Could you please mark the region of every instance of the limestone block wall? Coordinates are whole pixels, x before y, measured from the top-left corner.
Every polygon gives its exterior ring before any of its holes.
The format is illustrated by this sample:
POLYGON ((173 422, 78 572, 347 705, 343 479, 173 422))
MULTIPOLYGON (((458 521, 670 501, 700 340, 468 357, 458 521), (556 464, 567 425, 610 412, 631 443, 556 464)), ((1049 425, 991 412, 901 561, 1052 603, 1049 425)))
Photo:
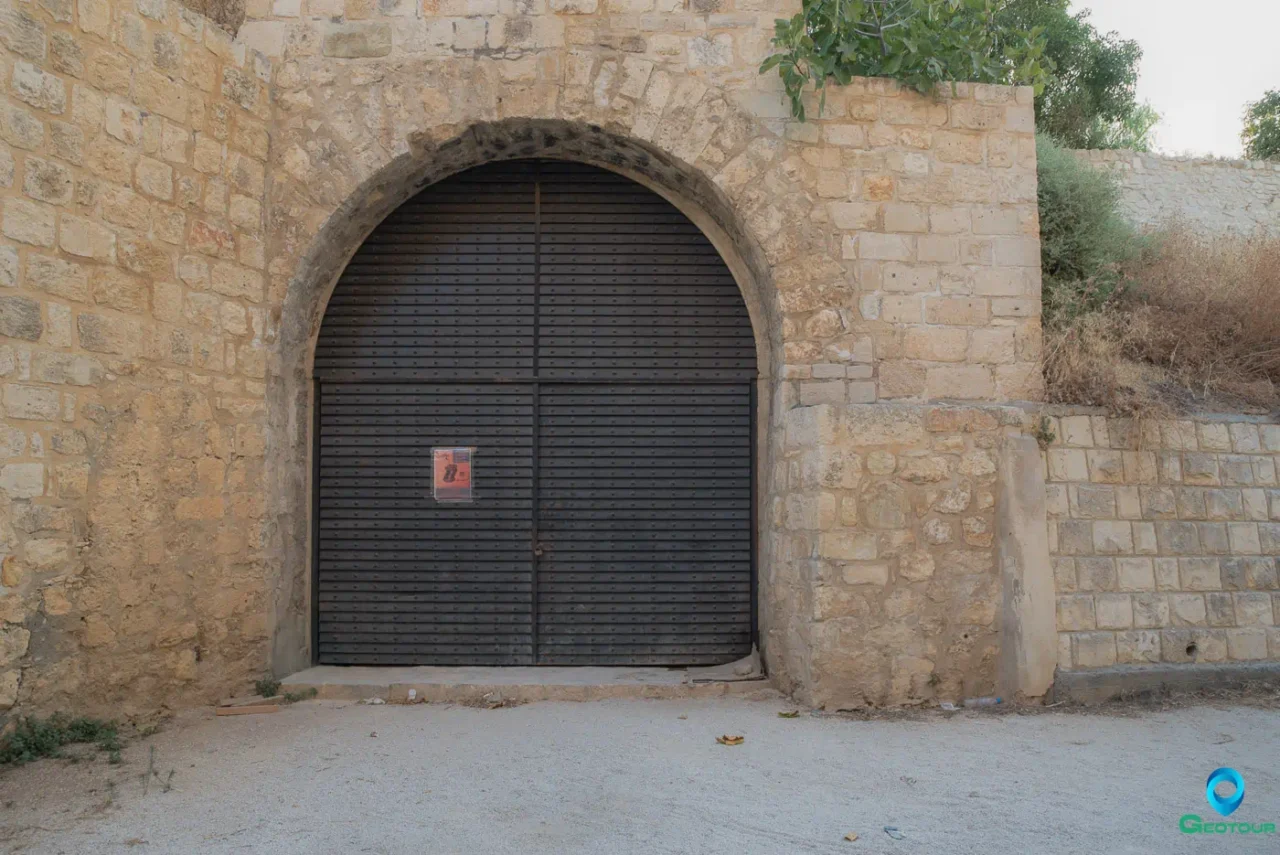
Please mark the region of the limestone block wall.
MULTIPOLYGON (((792 123, 776 78, 757 74, 776 17, 791 5, 777 0, 662 0, 510 3, 474 0, 347 6, 345 19, 334 21, 332 3, 318 1, 305 9, 297 3, 250 3, 240 38, 278 60, 274 190, 281 280, 293 269, 287 261, 362 181, 378 180, 480 122, 529 117, 593 124, 672 156, 711 181, 764 252, 785 345, 778 355, 803 404, 947 398, 986 400, 1036 399, 1041 395, 1038 232, 1030 89, 964 85, 936 100, 921 98, 886 80, 865 80, 829 92, 821 119, 792 123)), ((602 150, 598 157, 645 170, 645 166, 602 150)))
POLYGON ((806 584, 799 587, 800 609, 811 624, 805 677, 815 704, 852 707, 995 694, 1002 594, 995 556, 997 474, 1006 436, 1021 434, 1024 413, 1014 408, 929 407, 820 405, 790 409, 785 416, 785 452, 775 464, 779 494, 772 503, 773 525, 782 532, 774 541, 773 568, 797 565, 806 584))
POLYGON ((252 0, 236 37, 167 0, 5 0, 0 165, 0 366, 4 387, 0 503, 5 569, 0 595, 0 706, 127 713, 216 698, 269 668, 283 675, 310 664, 311 357, 328 295, 346 261, 381 217, 440 177, 496 159, 536 156, 571 158, 617 170, 664 194, 704 229, 736 275, 751 313, 760 357, 759 529, 761 642, 776 684, 828 707, 919 702, 944 693, 982 693, 995 682, 1003 587, 994 569, 997 469, 1014 422, 996 403, 1040 397, 1039 258, 1031 90, 962 84, 927 98, 878 79, 828 91, 825 111, 806 124, 792 121, 777 79, 757 74, 777 17, 794 11, 789 0, 252 0), (984 404, 937 415, 938 398, 984 404))
POLYGON ((1237 417, 1141 422, 1082 413, 1051 417, 1049 427, 1058 436, 1045 453, 1050 542, 1057 593, 1060 669, 1080 669, 1121 664, 1221 662, 1280 659, 1280 490, 1276 475, 1280 457, 1280 425, 1237 417))
POLYGON ((1121 207, 1126 216, 1137 225, 1145 227, 1158 226, 1175 217, 1210 233, 1235 232, 1249 234, 1260 231, 1280 234, 1280 162, 1275 162, 1163 156, 1125 151, 1076 151, 1075 155, 1099 168, 1111 170, 1118 178, 1122 190, 1121 207))
MULTIPOLYGON (((897 573, 897 551, 925 550, 947 524, 912 510, 890 527, 875 526, 813 478, 785 462, 787 425, 810 409, 855 424, 867 408, 900 401, 922 427, 930 399, 1005 400, 1040 396, 1039 260, 1031 90, 965 85, 926 99, 885 80, 861 80, 828 92, 825 111, 806 124, 792 121, 777 79, 757 74, 776 18, 791 4, 753 0, 625 0, 510 4, 496 0, 442 0, 438 3, 347 7, 339 20, 331 4, 250 4, 242 36, 277 61, 268 259, 271 300, 283 302, 281 342, 269 372, 280 383, 269 395, 282 473, 306 470, 309 391, 307 359, 331 281, 357 242, 389 209, 444 173, 495 158, 538 155, 579 159, 620 170, 664 194, 706 230, 740 280, 755 325, 762 369, 760 587, 763 648, 775 680, 815 703, 852 706, 925 699, 938 685, 929 668, 950 656, 930 637, 934 623, 914 630, 913 661, 887 665, 888 640, 869 653, 870 630, 850 631, 864 606, 917 583, 897 573), (866 573, 829 587, 872 585, 813 607, 816 567, 839 574, 840 545, 884 540, 886 553, 866 573), (789 529, 778 501, 811 509, 789 515, 796 525, 819 526, 827 538, 789 529), (855 686, 847 676, 859 667, 876 675, 855 686)), ((287 575, 277 606, 277 662, 305 660, 306 542, 301 525, 305 479, 273 485, 280 563, 287 575)), ((989 625, 943 665, 949 689, 970 678, 994 681, 994 660, 976 652, 990 642, 989 625)), ((892 461, 866 476, 890 481, 900 458, 935 454, 931 436, 921 427, 892 444, 892 461)), ((855 469, 875 450, 854 429, 828 436, 855 469)), ((955 449, 938 484, 965 478, 955 449)), ((972 579, 975 597, 998 596, 972 579)), ((965 543, 958 517, 953 542, 965 543)))
POLYGON ((271 110, 267 88, 272 66, 199 15, 165 1, 5 0, 0 10, 0 400, 0 709, 75 709, 120 717, 210 698, 261 673, 267 665, 267 594, 261 547, 265 366, 273 314, 266 308, 264 207, 271 110))

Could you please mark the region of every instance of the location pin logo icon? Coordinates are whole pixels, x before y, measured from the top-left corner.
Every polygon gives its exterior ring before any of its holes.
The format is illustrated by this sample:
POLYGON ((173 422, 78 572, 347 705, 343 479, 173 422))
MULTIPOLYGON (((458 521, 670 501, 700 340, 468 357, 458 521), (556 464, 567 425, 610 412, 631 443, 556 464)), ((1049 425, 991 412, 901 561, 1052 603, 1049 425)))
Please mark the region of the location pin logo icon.
POLYGON ((1215 769, 1209 776, 1206 785, 1206 798, 1211 807, 1225 817, 1233 813, 1242 804, 1245 792, 1245 784, 1241 775, 1234 769, 1227 767, 1215 769), (1233 784, 1235 788, 1234 792, 1228 796, 1219 796, 1214 789, 1223 782, 1233 784))

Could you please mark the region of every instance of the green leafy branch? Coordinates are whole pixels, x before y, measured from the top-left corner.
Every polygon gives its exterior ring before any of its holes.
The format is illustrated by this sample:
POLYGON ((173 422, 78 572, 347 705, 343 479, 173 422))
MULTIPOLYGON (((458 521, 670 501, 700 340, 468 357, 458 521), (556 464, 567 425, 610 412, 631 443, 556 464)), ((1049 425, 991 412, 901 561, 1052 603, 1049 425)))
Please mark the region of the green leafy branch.
POLYGON ((1249 103, 1246 107, 1244 128, 1241 137, 1244 144, 1245 157, 1253 159, 1280 160, 1280 89, 1266 92, 1258 101, 1249 103))
POLYGON ((795 118, 805 120, 804 92, 811 83, 825 101, 825 90, 829 80, 845 86, 856 76, 893 78, 922 93, 933 92, 940 83, 959 81, 1031 85, 1042 91, 1049 73, 1042 27, 1019 31, 1003 23, 1000 16, 1007 0, 804 0, 802 11, 790 19, 777 20, 773 45, 780 49, 761 64, 761 74, 776 70, 783 82, 795 118))

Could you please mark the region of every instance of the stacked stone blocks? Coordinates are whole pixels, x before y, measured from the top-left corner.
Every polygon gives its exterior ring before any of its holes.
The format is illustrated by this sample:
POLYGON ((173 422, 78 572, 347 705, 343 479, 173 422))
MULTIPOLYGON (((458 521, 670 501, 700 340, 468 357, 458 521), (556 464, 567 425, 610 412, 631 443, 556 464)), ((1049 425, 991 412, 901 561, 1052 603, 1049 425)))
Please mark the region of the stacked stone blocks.
POLYGON ((1135 421, 1074 413, 1052 418, 1049 429, 1058 436, 1045 453, 1050 539, 1058 597, 1059 667, 1084 668, 1126 664, 1244 661, 1280 658, 1280 567, 1280 482, 1276 481, 1280 451, 1280 426, 1247 420, 1135 421))
POLYGON ((34 708, 72 708, 121 715, 152 711, 162 703, 213 697, 265 668, 265 580, 260 570, 264 378, 273 319, 265 305, 265 221, 270 63, 194 12, 163 0, 14 1, 0 9, 0 141, 0 540, 0 711, 22 698, 34 708))
POLYGON ((1021 433, 1022 411, 1010 408, 863 406, 818 405, 793 409, 786 414, 786 452, 774 477, 780 490, 772 505, 773 525, 783 533, 774 542, 773 564, 796 562, 803 568, 803 583, 795 595, 806 601, 814 701, 829 706, 864 706, 989 694, 994 690, 993 660, 997 653, 1001 587, 993 554, 997 470, 1003 436, 1021 433))
POLYGON ((1121 210, 1130 221, 1141 227, 1162 227, 1176 220, 1203 232, 1249 235, 1259 232, 1280 236, 1280 162, 1161 156, 1156 154, 1109 150, 1105 151, 1076 151, 1076 156, 1098 168, 1107 170, 1117 178, 1121 191, 1121 210))

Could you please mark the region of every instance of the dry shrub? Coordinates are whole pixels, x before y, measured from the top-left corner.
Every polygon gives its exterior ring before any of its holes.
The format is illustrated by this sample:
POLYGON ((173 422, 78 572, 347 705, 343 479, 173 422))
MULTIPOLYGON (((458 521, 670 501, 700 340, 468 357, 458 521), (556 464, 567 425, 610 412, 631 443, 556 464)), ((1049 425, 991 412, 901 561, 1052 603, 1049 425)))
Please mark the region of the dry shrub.
POLYGON ((1173 224, 1152 240, 1140 256, 1123 267, 1127 287, 1100 307, 1064 316, 1046 334, 1046 376, 1052 401, 1104 405, 1118 412, 1157 414, 1196 407, 1271 408, 1280 404, 1280 236, 1203 236, 1180 224, 1173 224))
POLYGON ((1177 409, 1169 401, 1162 373, 1154 367, 1126 358, 1134 336, 1141 334, 1143 325, 1135 323, 1135 318, 1113 302, 1104 307, 1078 315, 1071 322, 1047 327, 1045 334, 1044 365, 1049 398, 1051 402, 1105 407, 1113 413, 1159 417, 1177 409))
POLYGON ((1129 273, 1134 283, 1126 301, 1142 334, 1130 336, 1128 356, 1163 367, 1170 376, 1201 399, 1236 399, 1268 408, 1278 403, 1277 386, 1280 382, 1280 236, 1214 237, 1199 235, 1183 225, 1172 226, 1129 273))

